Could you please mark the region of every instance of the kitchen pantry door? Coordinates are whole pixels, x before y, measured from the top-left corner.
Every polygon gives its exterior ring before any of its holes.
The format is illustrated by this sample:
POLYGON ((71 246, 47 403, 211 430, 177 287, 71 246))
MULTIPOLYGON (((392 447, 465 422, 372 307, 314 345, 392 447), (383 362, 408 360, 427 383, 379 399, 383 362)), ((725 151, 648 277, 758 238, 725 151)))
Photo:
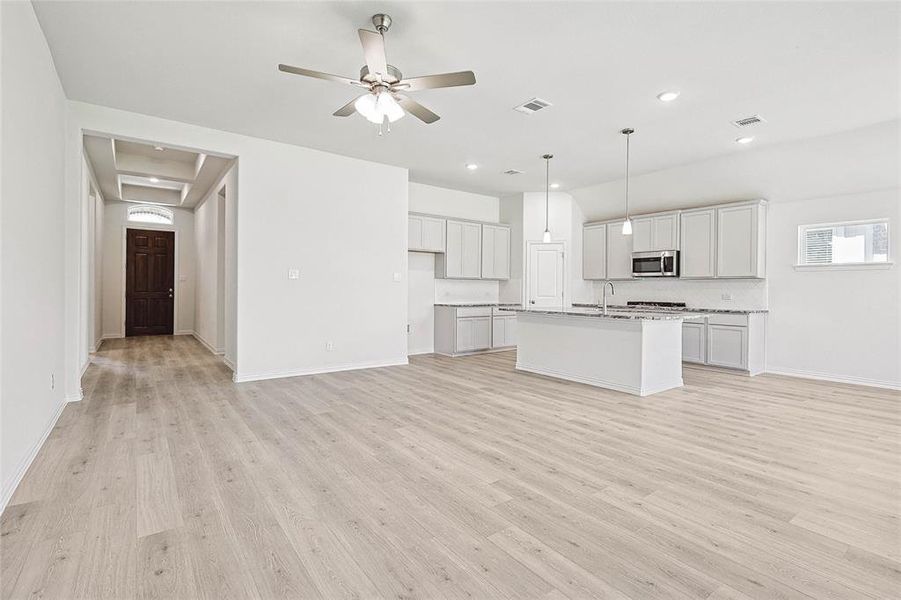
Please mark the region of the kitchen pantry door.
POLYGON ((173 231, 159 231, 135 229, 128 228, 126 234, 126 311, 125 336, 152 335, 169 335, 173 334, 175 235, 173 231))
POLYGON ((562 307, 564 302, 564 268, 565 262, 564 245, 560 241, 550 243, 530 243, 529 248, 529 257, 528 308, 562 307))

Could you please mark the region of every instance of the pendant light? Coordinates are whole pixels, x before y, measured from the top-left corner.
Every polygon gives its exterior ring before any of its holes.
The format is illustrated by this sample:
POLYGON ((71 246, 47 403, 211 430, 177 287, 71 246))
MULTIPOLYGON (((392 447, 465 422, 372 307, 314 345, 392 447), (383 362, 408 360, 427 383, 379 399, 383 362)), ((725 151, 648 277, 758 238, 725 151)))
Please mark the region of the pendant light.
POLYGON ((626 136, 626 165, 625 188, 625 202, 626 212, 625 221, 623 222, 622 233, 624 235, 632 235, 632 226, 629 214, 629 167, 630 145, 630 135, 635 132, 633 128, 625 128, 620 132, 626 136))
POLYGON ((543 234, 543 243, 551 243, 551 233, 549 229, 549 189, 550 184, 549 179, 549 162, 553 155, 551 154, 546 154, 541 157, 546 161, 546 228, 543 234))

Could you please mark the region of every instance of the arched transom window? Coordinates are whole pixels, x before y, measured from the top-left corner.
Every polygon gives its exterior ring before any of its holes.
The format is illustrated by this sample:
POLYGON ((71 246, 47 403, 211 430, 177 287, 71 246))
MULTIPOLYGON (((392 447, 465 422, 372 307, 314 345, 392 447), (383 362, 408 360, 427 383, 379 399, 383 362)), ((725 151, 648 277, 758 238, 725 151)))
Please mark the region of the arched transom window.
POLYGON ((137 205, 128 207, 127 212, 127 217, 128 221, 171 225, 173 222, 173 211, 164 207, 153 205, 137 205))

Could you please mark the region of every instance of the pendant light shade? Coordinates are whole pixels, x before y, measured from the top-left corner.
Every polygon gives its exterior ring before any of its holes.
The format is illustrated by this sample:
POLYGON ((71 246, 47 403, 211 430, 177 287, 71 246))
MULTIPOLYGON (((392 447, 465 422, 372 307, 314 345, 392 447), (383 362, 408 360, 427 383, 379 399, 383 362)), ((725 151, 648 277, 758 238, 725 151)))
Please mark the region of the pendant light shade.
POLYGON ((552 240, 551 233, 549 229, 549 191, 550 187, 549 176, 549 164, 550 160, 554 156, 551 154, 546 154, 541 157, 546 161, 546 227, 542 239, 543 243, 550 243, 552 240))
POLYGON ((629 170, 630 148, 630 135, 635 132, 633 128, 625 128, 620 132, 626 136, 626 158, 625 181, 625 206, 626 210, 625 221, 623 222, 622 233, 624 235, 632 235, 632 226, 629 214, 629 170))

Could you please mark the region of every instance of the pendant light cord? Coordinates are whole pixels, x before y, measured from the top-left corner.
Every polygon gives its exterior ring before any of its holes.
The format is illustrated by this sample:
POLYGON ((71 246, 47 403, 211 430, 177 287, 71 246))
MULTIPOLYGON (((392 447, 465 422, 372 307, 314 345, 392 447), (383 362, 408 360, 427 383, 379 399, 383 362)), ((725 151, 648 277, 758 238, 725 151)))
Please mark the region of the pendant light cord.
POLYGON ((625 197, 626 221, 629 222, 629 177, 630 155, 630 137, 633 132, 634 134, 634 129, 630 128, 625 128, 620 132, 626 136, 626 150, 625 197))
POLYGON ((629 168, 630 146, 630 137, 631 133, 626 133, 626 156, 625 199, 626 219, 629 220, 629 168))
POLYGON ((546 160, 546 230, 544 231, 549 231, 549 163, 550 157, 547 157, 546 160))

